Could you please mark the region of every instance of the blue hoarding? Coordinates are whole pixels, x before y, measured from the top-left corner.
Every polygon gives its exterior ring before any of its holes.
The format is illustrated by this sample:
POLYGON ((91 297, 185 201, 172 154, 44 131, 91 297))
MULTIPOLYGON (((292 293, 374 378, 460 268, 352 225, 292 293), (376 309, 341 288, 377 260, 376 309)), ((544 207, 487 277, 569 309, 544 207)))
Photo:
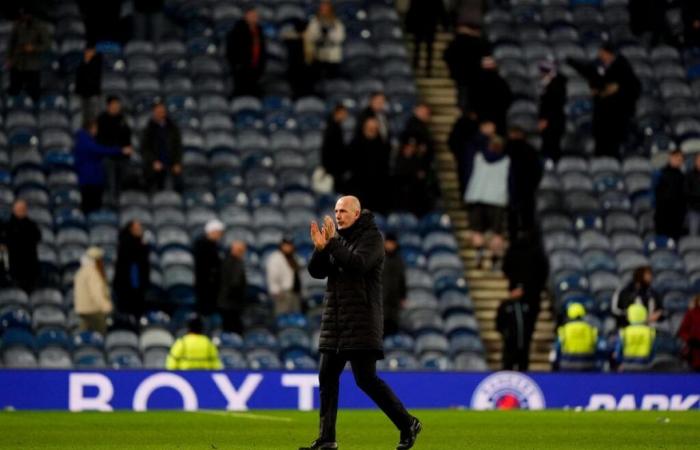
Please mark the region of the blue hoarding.
MULTIPOLYGON (((136 370, 72 371, 46 370, 0 370, 0 407, 19 409, 87 410, 210 409, 244 410, 251 409, 291 409, 310 410, 318 407, 318 379, 316 373, 266 371, 256 372, 239 371, 223 372, 175 372, 136 370)), ((434 372, 407 373, 401 372, 388 372, 381 375, 409 408, 440 408, 459 407, 479 409, 541 409, 545 408, 686 410, 700 408, 700 374, 521 374, 513 372, 480 373, 434 372)), ((342 377, 340 406, 344 408, 370 408, 374 405, 355 385, 351 373, 346 371, 342 377)))

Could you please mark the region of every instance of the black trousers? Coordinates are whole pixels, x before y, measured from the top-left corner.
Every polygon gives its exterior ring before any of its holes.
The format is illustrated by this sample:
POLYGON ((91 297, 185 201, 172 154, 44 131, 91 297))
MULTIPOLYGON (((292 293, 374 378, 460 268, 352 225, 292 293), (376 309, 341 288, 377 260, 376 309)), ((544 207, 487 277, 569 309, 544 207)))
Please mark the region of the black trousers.
POLYGON ((503 370, 513 370, 523 372, 527 371, 529 366, 529 353, 530 341, 527 339, 522 348, 518 347, 517 343, 505 341, 502 353, 502 366, 503 370))
POLYGON ((99 210, 102 206, 102 202, 104 190, 104 186, 98 185, 84 185, 80 187, 81 195, 81 209, 86 216, 93 211, 99 210))
POLYGON ((15 96, 24 90, 27 94, 35 102, 39 101, 40 93, 40 71, 26 71, 15 69, 10 69, 10 85, 8 91, 8 95, 15 96))
MULTIPOLYGON (((376 375, 376 360, 372 358, 352 359, 350 363, 357 386, 365 392, 395 425, 400 431, 409 428, 411 417, 403 405, 386 383, 376 375)), ((331 353, 321 353, 319 377, 320 387, 320 428, 319 437, 321 441, 336 441, 336 423, 338 404, 340 377, 348 359, 341 354, 331 353)))
POLYGON ((425 44, 426 50, 426 72, 429 76, 432 68, 433 46, 435 35, 436 34, 427 32, 425 33, 418 33, 414 35, 413 65, 415 69, 419 69, 420 53, 420 47, 425 44))

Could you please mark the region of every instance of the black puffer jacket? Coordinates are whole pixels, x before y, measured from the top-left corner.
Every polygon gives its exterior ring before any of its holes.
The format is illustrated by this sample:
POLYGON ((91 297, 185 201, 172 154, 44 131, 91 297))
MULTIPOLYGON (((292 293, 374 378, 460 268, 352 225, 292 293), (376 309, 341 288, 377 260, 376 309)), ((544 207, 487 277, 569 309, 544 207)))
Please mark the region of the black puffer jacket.
POLYGON ((319 350, 326 352, 364 352, 379 359, 383 358, 382 347, 383 324, 382 303, 382 275, 384 260, 383 240, 371 213, 365 210, 351 227, 339 231, 337 237, 331 240, 323 250, 314 252, 309 263, 308 270, 312 277, 319 279, 328 278, 322 318, 319 350))

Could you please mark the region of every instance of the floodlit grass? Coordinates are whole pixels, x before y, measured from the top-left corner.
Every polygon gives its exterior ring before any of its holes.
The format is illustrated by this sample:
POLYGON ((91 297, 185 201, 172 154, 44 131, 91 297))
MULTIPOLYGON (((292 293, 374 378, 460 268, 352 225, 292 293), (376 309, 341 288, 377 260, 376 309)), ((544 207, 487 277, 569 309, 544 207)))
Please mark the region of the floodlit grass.
MULTIPOLYGON (((200 412, 123 412, 101 413, 35 412, 0 412, 0 448, 25 449, 263 449, 296 449, 311 442, 317 432, 317 413, 292 411, 256 411, 245 413, 204 411, 200 412)), ((595 412, 549 411, 484 412, 439 410, 411 411, 424 422, 424 429, 414 449, 682 449, 700 448, 700 412, 595 412)), ((379 411, 341 410, 338 419, 338 448, 345 450, 395 449, 399 434, 379 411)))

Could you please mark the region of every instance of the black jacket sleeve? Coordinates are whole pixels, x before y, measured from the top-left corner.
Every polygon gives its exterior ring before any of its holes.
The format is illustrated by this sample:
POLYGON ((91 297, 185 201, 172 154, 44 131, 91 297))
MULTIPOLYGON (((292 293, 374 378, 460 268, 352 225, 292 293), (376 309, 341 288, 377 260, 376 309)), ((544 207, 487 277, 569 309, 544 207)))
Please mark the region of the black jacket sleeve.
POLYGON ((342 245, 337 238, 331 239, 327 246, 327 250, 334 259, 339 267, 343 268, 344 270, 359 273, 365 273, 373 268, 382 261, 384 254, 383 242, 381 236, 377 233, 368 233, 358 239, 356 246, 352 250, 342 245))
POLYGON ((327 249, 321 250, 323 251, 314 250, 311 257, 308 265, 308 269, 309 273, 313 278, 318 279, 322 279, 326 278, 329 274, 331 266, 329 256, 327 249))

